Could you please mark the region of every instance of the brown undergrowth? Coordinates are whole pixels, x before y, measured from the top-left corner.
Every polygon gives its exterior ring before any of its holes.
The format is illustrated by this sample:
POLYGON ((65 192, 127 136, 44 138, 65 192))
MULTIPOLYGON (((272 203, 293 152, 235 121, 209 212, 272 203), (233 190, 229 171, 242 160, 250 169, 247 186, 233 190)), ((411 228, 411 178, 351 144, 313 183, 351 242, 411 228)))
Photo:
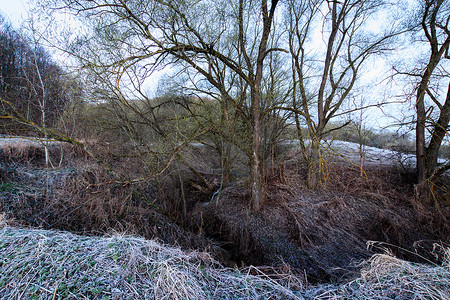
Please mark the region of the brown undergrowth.
MULTIPOLYGON (((56 165, 62 155, 63 163, 56 168, 45 168, 44 151, 42 145, 27 141, 19 143, 2 145, 3 158, 0 168, 0 210, 17 225, 66 230, 73 232, 89 234, 102 234, 110 232, 123 232, 131 234, 138 234, 147 238, 157 238, 166 243, 181 245, 185 248, 214 248, 214 243, 190 233, 176 223, 178 216, 175 204, 167 199, 174 196, 165 190, 177 190, 170 187, 171 182, 162 178, 158 180, 146 180, 130 184, 121 183, 117 175, 110 172, 108 167, 114 158, 110 158, 104 165, 100 165, 79 148, 68 145, 55 144, 50 149, 51 156, 56 165)), ((86 141, 86 145, 93 151, 98 150, 100 159, 106 159, 107 151, 94 141, 86 141)), ((138 170, 137 165, 122 160, 118 163, 127 166, 119 169, 133 176, 129 170, 138 170)))
MULTIPOLYGON (((414 204, 413 187, 409 175, 393 169, 368 168, 362 177, 358 168, 336 162, 332 167, 327 186, 314 190, 305 189, 305 172, 296 164, 285 164, 283 171, 275 169, 269 172, 267 188, 268 198, 266 204, 259 213, 251 213, 248 208, 248 202, 243 188, 237 184, 229 187, 222 192, 217 202, 200 205, 194 213, 194 217, 202 216, 205 230, 214 237, 231 243, 228 248, 235 254, 235 261, 260 265, 264 264, 281 267, 287 265, 297 272, 305 272, 312 282, 318 281, 339 280, 357 275, 359 269, 358 262, 369 257, 378 251, 376 247, 367 248, 367 241, 377 241, 385 243, 397 255, 405 259, 417 261, 438 260, 418 246, 433 243, 433 241, 448 241, 448 230, 439 220, 426 218, 418 212, 414 204)), ((434 216, 431 207, 426 209, 429 216, 434 216)))
POLYGON ((367 241, 378 241, 388 245, 397 256, 411 260, 440 260, 432 255, 429 249, 434 242, 445 241, 448 236, 448 223, 436 217, 432 207, 423 207, 424 213, 418 213, 410 176, 395 169, 368 167, 363 177, 357 167, 340 163, 331 164, 327 185, 315 190, 305 189, 305 169, 297 159, 287 160, 266 170, 267 200, 262 210, 256 213, 250 211, 245 179, 224 186, 211 202, 212 194, 202 178, 210 182, 216 191, 220 186, 220 177, 217 172, 217 158, 212 166, 201 160, 213 155, 210 150, 194 150, 188 164, 176 163, 159 178, 124 184, 118 179, 122 176, 136 177, 142 173, 137 161, 131 156, 109 156, 104 147, 93 142, 91 148, 99 147, 101 161, 107 159, 105 166, 114 166, 114 175, 108 167, 101 166, 75 150, 66 168, 48 169, 12 164, 2 166, 2 178, 5 177, 0 209, 8 214, 4 218, 15 219, 16 224, 62 229, 80 233, 99 234, 112 231, 138 234, 147 238, 158 238, 166 243, 178 244, 186 248, 211 249, 229 266, 265 265, 267 273, 276 273, 280 270, 288 270, 293 274, 306 274, 310 282, 321 282, 358 276, 361 267, 357 264, 378 251, 376 247, 367 248, 367 241), (217 240, 222 248, 204 237, 217 240), (189 167, 197 169, 198 174, 194 174, 189 167))
POLYGON ((186 231, 175 222, 170 210, 159 197, 161 187, 153 181, 142 182, 134 184, 124 184, 118 181, 103 168, 92 166, 81 170, 77 170, 69 176, 59 188, 54 189, 52 193, 43 198, 42 209, 35 216, 35 223, 46 228, 55 228, 73 232, 93 234, 102 234, 110 232, 124 232, 130 234, 138 234, 147 238, 158 238, 164 243, 181 245, 186 248, 195 248, 204 249, 213 243, 186 231))

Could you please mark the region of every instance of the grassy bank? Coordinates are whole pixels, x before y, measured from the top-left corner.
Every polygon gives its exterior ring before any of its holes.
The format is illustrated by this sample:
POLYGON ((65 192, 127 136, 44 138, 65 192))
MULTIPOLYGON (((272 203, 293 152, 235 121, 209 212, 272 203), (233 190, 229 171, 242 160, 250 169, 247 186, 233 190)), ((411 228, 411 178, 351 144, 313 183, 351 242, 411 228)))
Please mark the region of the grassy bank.
POLYGON ((261 274, 257 275, 249 275, 257 271, 250 269, 242 270, 224 269, 205 252, 184 252, 177 248, 163 246, 155 241, 130 236, 90 237, 75 235, 66 232, 22 229, 7 227, 0 230, 0 297, 6 299, 116 299, 248 299, 280 297, 285 298, 298 298, 291 289, 300 284, 293 280, 291 286, 284 286, 279 282, 261 274))
POLYGON ((0 299, 202 299, 450 299, 450 249, 445 252, 447 256, 442 266, 434 266, 409 263, 388 255, 376 255, 366 262, 359 278, 345 284, 335 285, 308 286, 302 279, 289 273, 287 268, 277 276, 267 276, 257 268, 234 269, 224 268, 204 252, 186 252, 176 248, 162 245, 156 241, 131 236, 115 235, 108 237, 88 237, 65 232, 9 227, 3 223, 0 233, 0 299))

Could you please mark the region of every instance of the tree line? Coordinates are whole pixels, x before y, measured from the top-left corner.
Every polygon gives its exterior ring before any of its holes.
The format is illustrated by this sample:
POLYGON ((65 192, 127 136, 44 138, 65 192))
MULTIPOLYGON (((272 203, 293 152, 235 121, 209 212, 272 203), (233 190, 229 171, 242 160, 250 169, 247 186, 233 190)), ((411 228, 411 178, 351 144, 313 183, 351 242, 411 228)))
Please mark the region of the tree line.
POLYGON ((53 128, 60 126, 61 116, 67 106, 80 92, 76 82, 62 68, 43 47, 24 34, 16 31, 4 18, 0 15, 0 97, 2 101, 0 129, 2 133, 15 134, 29 134, 35 132, 32 123, 44 128, 53 128))

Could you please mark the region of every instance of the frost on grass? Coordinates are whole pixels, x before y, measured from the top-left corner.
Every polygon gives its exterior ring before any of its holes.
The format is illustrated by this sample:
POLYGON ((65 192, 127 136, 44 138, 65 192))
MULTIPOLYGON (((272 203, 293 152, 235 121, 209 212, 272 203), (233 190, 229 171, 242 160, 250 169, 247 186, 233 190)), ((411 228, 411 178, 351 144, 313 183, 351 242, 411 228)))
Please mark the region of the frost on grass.
POLYGON ((362 270, 360 277, 350 282, 339 285, 325 285, 304 287, 302 280, 286 273, 283 280, 275 280, 254 267, 239 270, 223 268, 205 252, 187 252, 176 248, 164 246, 154 241, 131 236, 87 237, 64 232, 20 229, 3 224, 0 228, 0 299, 7 299, 450 299, 450 248, 445 251, 447 257, 442 266, 415 264, 398 259, 390 255, 380 254, 373 256, 362 270))
POLYGON ((135 237, 114 236, 110 237, 86 237, 58 231, 30 230, 5 227, 0 230, 0 298, 5 299, 49 299, 55 298, 90 299, 253 299, 268 298, 299 299, 290 289, 264 275, 256 276, 236 270, 223 268, 207 254, 202 252, 185 252, 177 248, 167 247, 153 241, 135 237))
POLYGON ((450 249, 445 250, 446 258, 442 266, 432 265, 417 264, 401 260, 388 254, 379 254, 375 255, 367 262, 367 266, 362 269, 360 277, 348 283, 335 287, 330 286, 321 293, 316 293, 314 299, 398 299, 430 299, 443 300, 450 299, 450 249))

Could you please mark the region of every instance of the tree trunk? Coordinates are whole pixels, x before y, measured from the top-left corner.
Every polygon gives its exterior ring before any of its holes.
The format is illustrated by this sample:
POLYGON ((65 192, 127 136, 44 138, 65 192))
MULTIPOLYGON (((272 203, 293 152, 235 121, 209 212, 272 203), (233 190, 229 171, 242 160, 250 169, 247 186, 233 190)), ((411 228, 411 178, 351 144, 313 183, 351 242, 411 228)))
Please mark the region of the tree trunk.
POLYGON ((252 179, 251 188, 251 207, 253 211, 259 211, 264 203, 265 197, 264 179, 263 178, 262 165, 260 159, 260 147, 259 122, 255 122, 253 129, 254 129, 253 136, 253 151, 251 163, 251 181, 252 179))
POLYGON ((325 126, 327 122, 326 117, 326 112, 324 106, 325 91, 327 83, 333 56, 333 48, 339 27, 337 1, 333 1, 333 5, 331 11, 332 28, 328 40, 327 50, 324 65, 321 82, 318 93, 317 107, 318 111, 318 124, 314 131, 311 140, 311 154, 308 160, 307 182, 308 188, 316 188, 320 179, 320 143, 325 126))
POLYGON ((251 168, 251 208, 255 211, 260 210, 265 200, 265 193, 263 171, 263 166, 261 162, 260 151, 261 140, 260 97, 260 89, 263 73, 263 65, 266 54, 268 40, 274 15, 278 0, 272 0, 270 10, 268 9, 267 0, 262 0, 262 5, 263 31, 260 42, 256 64, 256 71, 251 89, 252 109, 252 154, 250 166, 251 168))
MULTIPOLYGON (((421 81, 418 87, 416 103, 417 116, 416 133, 416 147, 417 169, 418 184, 420 184, 426 179, 427 175, 431 174, 430 168, 437 163, 437 153, 440 145, 439 136, 432 136, 433 145, 430 144, 431 149, 427 151, 425 143, 425 129, 426 113, 424 101, 425 93, 427 92, 429 82, 434 70, 439 63, 443 55, 447 52, 450 45, 450 36, 446 30, 447 37, 439 48, 439 41, 436 28, 440 27, 436 22, 436 17, 444 1, 441 0, 434 3, 427 1, 425 4, 425 8, 421 24, 431 48, 431 53, 426 70, 421 77, 421 81), (428 153, 436 157, 427 157, 428 153), (427 161, 430 165, 427 167, 427 161)), ((439 126, 433 126, 434 134, 439 126)), ((442 117, 445 109, 441 107, 441 115, 442 117)))
POLYGON ((260 149, 261 141, 260 111, 260 86, 262 78, 262 60, 258 62, 254 86, 251 90, 252 106, 252 154, 250 166, 251 166, 251 207, 253 211, 259 211, 264 203, 265 197, 265 193, 263 173, 263 167, 261 163, 260 149))
POLYGON ((318 114, 319 124, 325 120, 324 103, 324 96, 329 72, 332 60, 333 52, 333 48, 336 37, 339 27, 337 19, 337 1, 333 1, 332 12, 331 10, 332 25, 332 29, 330 35, 328 39, 327 52, 326 54, 324 66, 321 83, 319 88, 318 97, 318 114))
POLYGON ((422 80, 417 93, 416 109, 417 113, 416 129, 416 150, 417 172, 417 181, 419 185, 425 178, 426 169, 425 142, 425 124, 426 114, 424 104, 424 96, 427 85, 428 80, 422 80))
POLYGON ((443 106, 442 106, 439 118, 434 128, 428 148, 426 150, 426 176, 428 177, 432 175, 437 166, 438 154, 443 140, 447 132, 450 120, 450 83, 449 83, 446 100, 443 106))
MULTIPOLYGON (((426 179, 428 167, 427 166, 427 151, 425 141, 425 129, 426 113, 424 101, 425 95, 428 88, 428 84, 432 73, 438 64, 444 51, 450 45, 450 39, 448 39, 446 43, 439 52, 435 52, 431 55, 428 66, 423 75, 417 91, 416 108, 417 119, 416 124, 416 149, 417 171, 417 180, 418 184, 422 183, 426 179)), ((444 114, 445 107, 441 109, 441 117, 444 114)), ((439 151, 439 147, 437 149, 432 151, 439 151)), ((435 132, 438 126, 435 126, 435 132)), ((450 105, 446 103, 445 105, 450 105)))
POLYGON ((312 138, 311 143, 311 152, 309 158, 307 162, 307 184, 308 188, 315 188, 318 186, 320 179, 320 140, 316 138, 312 138))

